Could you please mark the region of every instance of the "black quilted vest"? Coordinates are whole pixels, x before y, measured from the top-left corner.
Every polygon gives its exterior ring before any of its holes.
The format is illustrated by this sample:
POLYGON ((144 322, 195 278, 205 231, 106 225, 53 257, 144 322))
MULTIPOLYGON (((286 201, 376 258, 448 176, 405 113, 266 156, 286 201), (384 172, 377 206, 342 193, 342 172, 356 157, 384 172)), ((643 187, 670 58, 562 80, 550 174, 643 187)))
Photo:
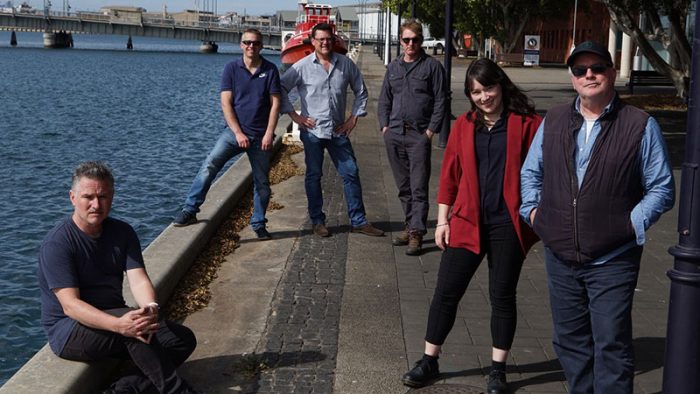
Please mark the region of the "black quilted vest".
POLYGON ((630 213, 643 196, 643 188, 640 170, 639 153, 642 138, 649 115, 634 107, 624 104, 616 96, 612 109, 601 118, 601 130, 594 144, 590 161, 580 188, 577 181, 575 162, 576 136, 585 119, 575 109, 573 104, 560 105, 549 110, 546 116, 543 138, 543 183, 534 228, 544 243, 561 260, 581 264, 594 260, 635 239, 635 234, 630 221, 630 213))

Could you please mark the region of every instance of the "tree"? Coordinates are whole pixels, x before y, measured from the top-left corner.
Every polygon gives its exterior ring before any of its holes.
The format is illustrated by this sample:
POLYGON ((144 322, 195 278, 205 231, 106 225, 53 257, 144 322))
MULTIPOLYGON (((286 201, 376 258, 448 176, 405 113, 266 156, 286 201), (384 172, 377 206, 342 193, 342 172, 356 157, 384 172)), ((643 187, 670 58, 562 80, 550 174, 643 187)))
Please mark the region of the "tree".
POLYGON ((691 54, 692 50, 686 31, 686 22, 691 0, 597 0, 607 6, 612 20, 618 28, 631 37, 657 72, 667 76, 673 80, 679 97, 685 97, 688 91, 692 58, 691 54), (668 62, 660 56, 652 45, 652 42, 657 42, 670 53, 668 62), (640 26, 640 15, 643 15, 644 25, 640 26))
MULTIPOLYGON (((553 0, 454 0, 454 30, 473 34, 480 38, 479 42, 488 37, 493 37, 499 42, 505 53, 510 53, 522 39, 523 31, 528 21, 534 17, 556 17, 569 9, 572 5, 569 1, 553 0)), ((419 19, 430 25, 432 35, 443 37, 445 17, 445 0, 416 0, 419 19)), ((410 0, 384 0, 383 4, 390 7, 396 12, 398 2, 403 2, 405 10, 409 8, 410 0)), ((403 17, 409 16, 407 12, 403 17)))

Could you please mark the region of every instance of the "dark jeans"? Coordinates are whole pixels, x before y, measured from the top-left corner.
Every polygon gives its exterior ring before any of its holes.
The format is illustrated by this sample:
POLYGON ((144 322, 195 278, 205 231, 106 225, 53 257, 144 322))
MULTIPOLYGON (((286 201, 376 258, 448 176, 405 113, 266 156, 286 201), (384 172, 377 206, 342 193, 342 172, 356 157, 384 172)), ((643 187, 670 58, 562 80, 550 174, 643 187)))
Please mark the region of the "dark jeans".
MULTIPOLYGON (((155 389, 161 393, 189 393, 191 389, 187 383, 178 376, 175 369, 183 363, 196 348, 196 340, 194 334, 187 327, 168 321, 162 321, 158 331, 152 338, 150 344, 112 332, 90 328, 78 323, 73 330, 66 345, 60 354, 61 358, 77 361, 95 361, 111 357, 132 361, 140 371, 122 377, 111 386, 118 393, 140 393, 155 389)), ((118 317, 130 309, 123 308, 115 310, 105 311, 118 317)))
POLYGON ((390 131, 384 132, 384 137, 388 158, 399 193, 398 194, 405 216, 405 222, 409 231, 423 235, 427 232, 426 228, 429 206, 429 180, 431 169, 431 142, 425 134, 408 128, 402 135, 390 131))
POLYGON ((642 247, 638 246, 601 265, 572 265, 557 259, 549 249, 545 247, 545 260, 547 269, 551 308, 554 327, 553 345, 566 376, 572 394, 581 393, 633 393, 634 359, 631 311, 634 292, 638 278, 642 247))
POLYGON ((484 256, 488 255, 489 279, 489 293, 492 311, 491 316, 491 330, 493 347, 505 350, 511 349, 517 323, 516 300, 516 290, 524 258, 518 238, 511 222, 501 224, 481 225, 481 254, 476 254, 465 249, 448 247, 442 254, 436 289, 431 304, 425 341, 435 345, 442 345, 454 324, 459 303, 484 256))

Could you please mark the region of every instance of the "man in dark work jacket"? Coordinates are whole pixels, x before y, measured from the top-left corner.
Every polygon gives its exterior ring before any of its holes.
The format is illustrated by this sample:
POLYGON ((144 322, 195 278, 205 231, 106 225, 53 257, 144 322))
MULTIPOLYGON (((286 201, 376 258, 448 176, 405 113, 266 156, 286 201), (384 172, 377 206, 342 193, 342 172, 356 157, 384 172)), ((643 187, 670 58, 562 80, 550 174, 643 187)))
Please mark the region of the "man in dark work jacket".
POLYGON ((578 94, 574 102, 551 108, 536 134, 521 172, 522 216, 543 240, 554 329, 553 343, 572 393, 632 393, 634 368, 631 311, 646 230, 666 211, 672 208, 675 197, 673 176, 664 141, 658 123, 645 112, 621 102, 614 88, 616 73, 606 47, 589 41, 578 45, 567 60, 573 85, 578 94))
POLYGON ((442 65, 423 51, 421 44, 423 40, 422 25, 413 19, 401 24, 400 31, 403 54, 389 64, 378 101, 378 116, 381 130, 385 141, 388 157, 399 193, 398 194, 405 216, 405 229, 392 241, 395 246, 408 245, 405 254, 418 256, 421 252, 423 235, 427 232, 426 226, 429 206, 428 189, 431 166, 431 140, 433 135, 441 130, 445 109, 445 74, 442 65))

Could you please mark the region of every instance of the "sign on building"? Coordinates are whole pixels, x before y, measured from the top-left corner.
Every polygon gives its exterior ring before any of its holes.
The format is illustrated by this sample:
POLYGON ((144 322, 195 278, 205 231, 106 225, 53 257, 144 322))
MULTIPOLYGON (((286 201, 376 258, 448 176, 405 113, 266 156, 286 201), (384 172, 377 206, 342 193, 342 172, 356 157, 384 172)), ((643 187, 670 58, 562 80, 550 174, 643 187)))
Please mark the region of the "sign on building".
POLYGON ((539 66, 540 44, 540 35, 525 35, 524 50, 524 57, 523 62, 524 66, 539 66))

